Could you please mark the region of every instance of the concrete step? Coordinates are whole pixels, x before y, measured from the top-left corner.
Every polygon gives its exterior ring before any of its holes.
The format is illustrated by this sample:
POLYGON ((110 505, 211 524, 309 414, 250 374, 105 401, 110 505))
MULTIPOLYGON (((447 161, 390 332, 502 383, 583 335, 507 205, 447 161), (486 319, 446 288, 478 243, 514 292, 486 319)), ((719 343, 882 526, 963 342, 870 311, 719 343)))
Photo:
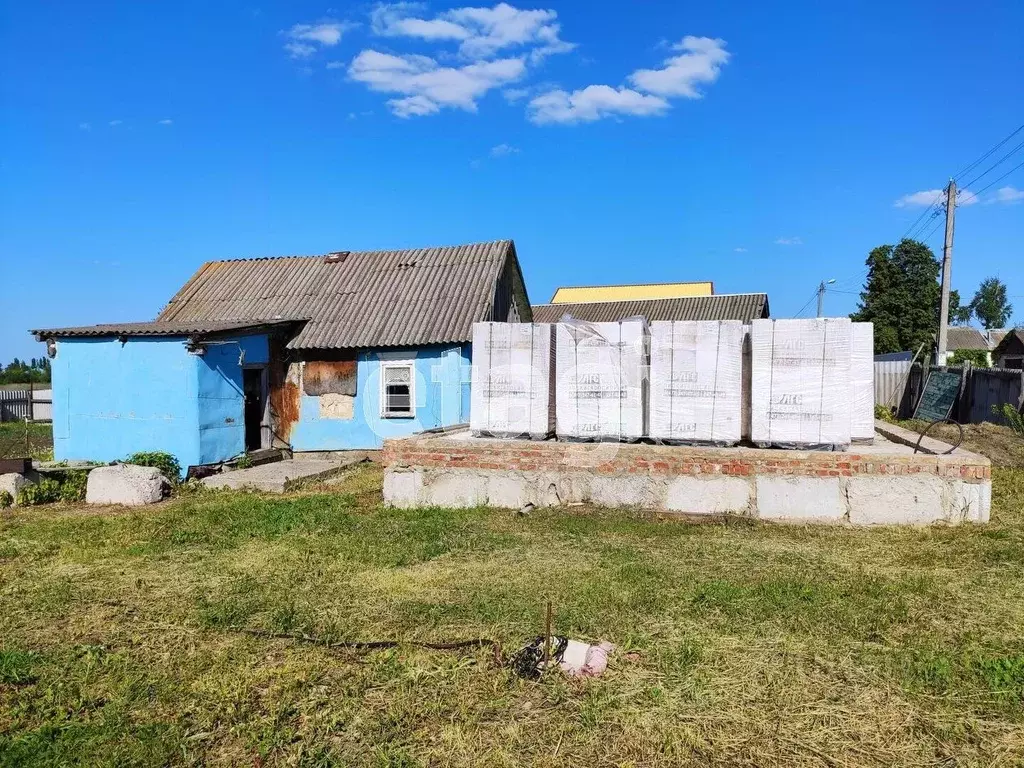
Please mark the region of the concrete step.
POLYGON ((214 475, 203 479, 203 484, 211 488, 250 489, 273 493, 283 493, 294 489, 302 485, 323 481, 341 473, 349 467, 364 460, 365 457, 353 457, 343 460, 295 459, 280 461, 214 475))

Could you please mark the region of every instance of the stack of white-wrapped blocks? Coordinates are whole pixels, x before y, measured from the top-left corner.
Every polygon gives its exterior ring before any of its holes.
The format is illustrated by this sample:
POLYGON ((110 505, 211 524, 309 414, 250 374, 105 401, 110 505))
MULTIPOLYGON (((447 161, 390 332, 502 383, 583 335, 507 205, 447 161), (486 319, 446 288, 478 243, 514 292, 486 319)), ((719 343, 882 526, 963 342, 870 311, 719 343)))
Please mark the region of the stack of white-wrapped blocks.
POLYGON ((560 439, 630 441, 648 438, 665 443, 730 446, 745 440, 764 447, 844 449, 852 442, 870 442, 874 434, 873 333, 871 323, 852 323, 846 318, 822 318, 811 320, 754 320, 749 326, 736 321, 676 321, 651 324, 639 318, 610 323, 562 322, 554 325, 483 323, 474 325, 471 429, 476 435, 548 437, 553 431, 560 439))
POLYGON ((473 333, 470 429, 477 436, 547 438, 553 433, 555 422, 554 398, 555 394, 553 324, 505 323, 487 322, 474 324, 473 333))
POLYGON ((637 440, 646 436, 648 371, 647 367, 648 329, 645 321, 641 318, 615 322, 587 323, 577 321, 557 323, 555 336, 556 362, 556 433, 559 438, 578 440, 637 440))

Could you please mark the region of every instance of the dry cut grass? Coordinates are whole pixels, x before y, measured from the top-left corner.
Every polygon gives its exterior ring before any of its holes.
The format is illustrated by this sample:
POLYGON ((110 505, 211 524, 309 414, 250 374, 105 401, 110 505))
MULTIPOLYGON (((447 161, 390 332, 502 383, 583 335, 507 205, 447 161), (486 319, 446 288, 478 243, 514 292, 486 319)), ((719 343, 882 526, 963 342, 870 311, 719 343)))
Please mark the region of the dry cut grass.
POLYGON ((731 524, 691 525, 623 511, 540 510, 526 518, 486 509, 393 511, 380 506, 380 469, 361 466, 335 487, 281 498, 225 493, 182 499, 142 511, 54 508, 8 513, 0 525, 0 763, 11 765, 341 765, 372 766, 785 765, 789 766, 1012 765, 1024 761, 1024 469, 998 470, 994 522, 988 527, 864 530, 731 524), (308 634, 332 640, 496 638, 509 650, 538 633, 544 601, 555 604, 557 631, 579 638, 608 640, 619 646, 605 678, 573 682, 556 675, 526 683, 493 663, 488 650, 452 654, 404 648, 363 653, 240 634, 239 627, 308 634))

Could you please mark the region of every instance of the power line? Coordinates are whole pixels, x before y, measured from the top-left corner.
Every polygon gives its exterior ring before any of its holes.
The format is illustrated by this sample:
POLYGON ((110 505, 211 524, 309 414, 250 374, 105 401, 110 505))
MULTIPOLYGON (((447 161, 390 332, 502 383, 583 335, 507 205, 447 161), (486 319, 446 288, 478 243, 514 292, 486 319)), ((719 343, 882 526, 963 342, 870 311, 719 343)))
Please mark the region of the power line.
POLYGON ((1024 141, 1022 141, 996 162, 985 171, 963 186, 969 187, 989 173, 1022 148, 1024 148, 1024 141))
POLYGON ((999 177, 980 190, 976 195, 979 195, 1007 177, 1017 170, 1024 166, 1024 161, 1023 161, 999 177))
POLYGON ((1005 144, 1018 133, 1024 130, 1024 123, 1013 131, 997 144, 976 160, 955 175, 954 179, 959 182, 961 178, 982 162, 1005 144))
POLYGON ((817 288, 807 302, 794 316, 796 318, 800 317, 803 313, 811 304, 817 297, 818 293, 817 288))

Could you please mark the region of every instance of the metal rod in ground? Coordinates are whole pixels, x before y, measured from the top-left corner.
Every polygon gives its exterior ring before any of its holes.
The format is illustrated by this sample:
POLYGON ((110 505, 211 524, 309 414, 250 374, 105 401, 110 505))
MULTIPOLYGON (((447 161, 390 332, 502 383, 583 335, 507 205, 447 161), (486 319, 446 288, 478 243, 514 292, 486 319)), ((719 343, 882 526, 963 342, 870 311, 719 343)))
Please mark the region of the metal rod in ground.
POLYGON ((549 600, 546 605, 546 615, 544 641, 544 652, 543 657, 545 670, 550 659, 550 642, 552 627, 552 605, 549 600))

